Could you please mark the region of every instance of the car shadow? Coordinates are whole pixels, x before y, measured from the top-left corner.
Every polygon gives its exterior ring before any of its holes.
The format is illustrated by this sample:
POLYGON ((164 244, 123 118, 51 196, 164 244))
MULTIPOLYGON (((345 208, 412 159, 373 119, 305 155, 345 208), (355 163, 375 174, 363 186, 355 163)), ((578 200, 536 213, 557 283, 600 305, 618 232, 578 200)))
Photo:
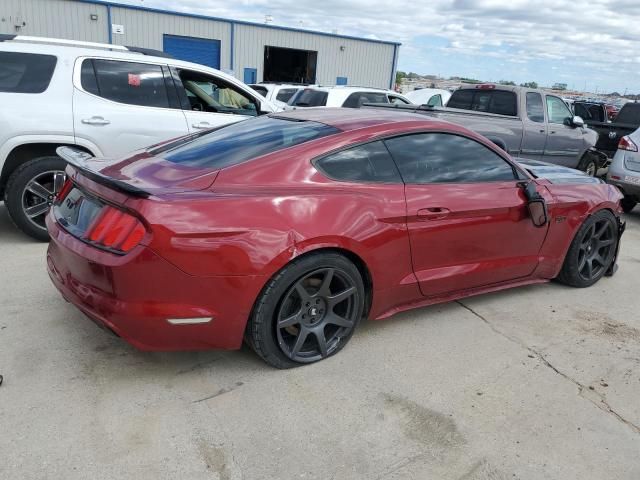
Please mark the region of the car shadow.
POLYGON ((8 211, 4 202, 0 202, 0 243, 23 244, 29 244, 27 243, 35 244, 42 243, 30 237, 19 230, 13 223, 10 217, 8 211))

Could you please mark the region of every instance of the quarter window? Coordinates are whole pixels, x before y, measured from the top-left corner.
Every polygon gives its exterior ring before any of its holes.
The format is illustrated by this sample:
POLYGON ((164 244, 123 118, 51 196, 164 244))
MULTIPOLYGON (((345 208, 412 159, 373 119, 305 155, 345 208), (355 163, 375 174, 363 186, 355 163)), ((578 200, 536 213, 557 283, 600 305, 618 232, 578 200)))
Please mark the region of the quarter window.
POLYGON ((0 52, 0 92, 21 93, 28 93, 35 94, 44 92, 49 86, 57 61, 56 56, 11 52, 0 52))
POLYGON ((526 106, 527 116, 531 121, 539 123, 544 123, 544 109, 541 94, 533 92, 526 93, 526 106))
POLYGON ((398 167, 405 183, 416 184, 445 183, 472 183, 498 181, 510 181, 516 178, 514 168, 500 156, 485 146, 468 138, 456 135, 440 133, 426 133, 395 137, 384 141, 398 167))
POLYGON ((546 97, 547 112, 548 122, 556 124, 568 124, 572 117, 572 115, 569 109, 563 100, 557 97, 551 96, 546 97))
POLYGON ((396 167, 394 163, 382 141, 376 141, 335 153, 314 161, 315 166, 329 177, 335 180, 350 182, 367 182, 398 183, 402 182, 396 167))
POLYGON ((158 65, 110 60, 90 59, 83 62, 81 70, 81 84, 86 91, 106 99, 125 104, 151 107, 170 108, 162 67, 158 65))
POLYGON ((298 89, 292 88, 284 88, 279 90, 276 96, 276 100, 286 103, 290 100, 292 96, 296 93, 298 89))

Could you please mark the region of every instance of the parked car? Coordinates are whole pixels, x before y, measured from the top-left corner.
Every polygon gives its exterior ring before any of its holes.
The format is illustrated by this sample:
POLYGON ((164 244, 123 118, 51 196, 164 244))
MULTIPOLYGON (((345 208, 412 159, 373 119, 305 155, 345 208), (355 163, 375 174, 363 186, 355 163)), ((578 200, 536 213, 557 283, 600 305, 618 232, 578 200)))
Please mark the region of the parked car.
MULTIPOLYGON (((596 132, 584 127, 582 119, 574 115, 561 98, 541 91, 526 88, 489 84, 480 84, 461 88, 453 92, 446 108, 438 107, 422 108, 415 110, 422 114, 459 124, 471 129, 489 138, 510 154, 561 165, 582 170, 593 176, 601 166, 607 165, 607 157, 594 149, 597 138, 596 132)), ((397 108, 409 110, 414 108, 396 105, 397 108)))
POLYGON ((598 140, 596 146, 599 150, 611 158, 615 155, 619 143, 621 138, 632 133, 640 127, 640 103, 633 102, 629 102, 622 107, 613 121, 609 122, 591 122, 589 126, 598 133, 598 140))
POLYGON ((640 200, 640 154, 638 150, 640 143, 640 129, 630 134, 621 138, 617 150, 609 167, 607 175, 607 182, 617 186, 622 192, 624 196, 621 205, 625 212, 630 212, 637 205, 640 200))
POLYGON ((380 89, 376 88, 351 86, 310 86, 300 90, 289 100, 288 105, 291 107, 316 107, 320 106, 354 108, 359 108, 365 103, 398 104, 408 105, 412 103, 406 97, 391 90, 380 89))
POLYGON ((424 89, 417 89, 404 94, 407 99, 411 101, 411 103, 419 105, 440 106, 444 106, 451 96, 451 92, 441 89, 422 88, 424 89))
POLYGON ((0 198, 5 200, 11 219, 24 233, 41 240, 49 239, 43 220, 53 198, 63 183, 65 162, 54 153, 60 145, 75 145, 96 156, 117 156, 164 140, 246 119, 276 110, 268 101, 240 81, 219 71, 200 65, 158 56, 164 53, 130 47, 11 35, 2 35, 0 41, 0 198))
POLYGON ((281 109, 286 108, 287 103, 297 91, 305 87, 305 85, 295 84, 287 84, 264 82, 266 83, 249 84, 250 87, 271 102, 272 104, 281 109))
POLYGON ((546 179, 544 166, 520 165, 487 139, 460 126, 414 114, 368 109, 313 108, 273 114, 160 145, 123 159, 104 161, 67 146, 58 150, 69 161, 68 178, 46 221, 52 237, 47 254, 47 269, 55 287, 84 313, 137 347, 145 350, 238 349, 244 338, 265 361, 279 369, 314 362, 335 354, 348 342, 362 318, 383 319, 403 310, 496 290, 557 279, 571 286, 587 287, 613 271, 622 230, 619 189, 575 171, 559 175, 557 165, 546 179))
POLYGON ((572 102, 572 107, 574 114, 581 117, 586 125, 590 125, 595 122, 597 123, 601 123, 610 121, 606 104, 599 102, 595 102, 581 101, 577 100, 572 102))

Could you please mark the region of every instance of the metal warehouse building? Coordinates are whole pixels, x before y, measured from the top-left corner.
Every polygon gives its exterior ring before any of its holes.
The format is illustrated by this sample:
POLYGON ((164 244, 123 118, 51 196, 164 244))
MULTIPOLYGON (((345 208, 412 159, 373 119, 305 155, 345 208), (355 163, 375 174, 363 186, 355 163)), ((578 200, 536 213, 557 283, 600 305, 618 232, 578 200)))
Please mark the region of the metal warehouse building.
POLYGON ((394 85, 397 57, 400 44, 396 43, 255 23, 180 13, 92 0, 0 0, 0 33, 52 37, 150 48, 164 51, 177 58, 203 64, 229 72, 247 83, 263 81, 332 84, 345 84, 389 88, 394 85))

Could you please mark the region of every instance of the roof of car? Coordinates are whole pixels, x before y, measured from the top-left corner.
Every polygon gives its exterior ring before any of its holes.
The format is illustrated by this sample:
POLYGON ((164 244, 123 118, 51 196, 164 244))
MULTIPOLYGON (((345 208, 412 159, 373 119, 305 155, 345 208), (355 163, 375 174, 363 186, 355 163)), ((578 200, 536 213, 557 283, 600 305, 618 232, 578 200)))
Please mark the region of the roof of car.
POLYGON ((448 122, 444 122, 433 118, 411 112, 405 112, 394 110, 368 108, 354 109, 327 107, 310 107, 271 114, 275 117, 301 121, 311 121, 325 124, 339 129, 345 131, 397 122, 404 122, 411 121, 423 123, 426 126, 433 128, 440 126, 449 125, 448 122))

